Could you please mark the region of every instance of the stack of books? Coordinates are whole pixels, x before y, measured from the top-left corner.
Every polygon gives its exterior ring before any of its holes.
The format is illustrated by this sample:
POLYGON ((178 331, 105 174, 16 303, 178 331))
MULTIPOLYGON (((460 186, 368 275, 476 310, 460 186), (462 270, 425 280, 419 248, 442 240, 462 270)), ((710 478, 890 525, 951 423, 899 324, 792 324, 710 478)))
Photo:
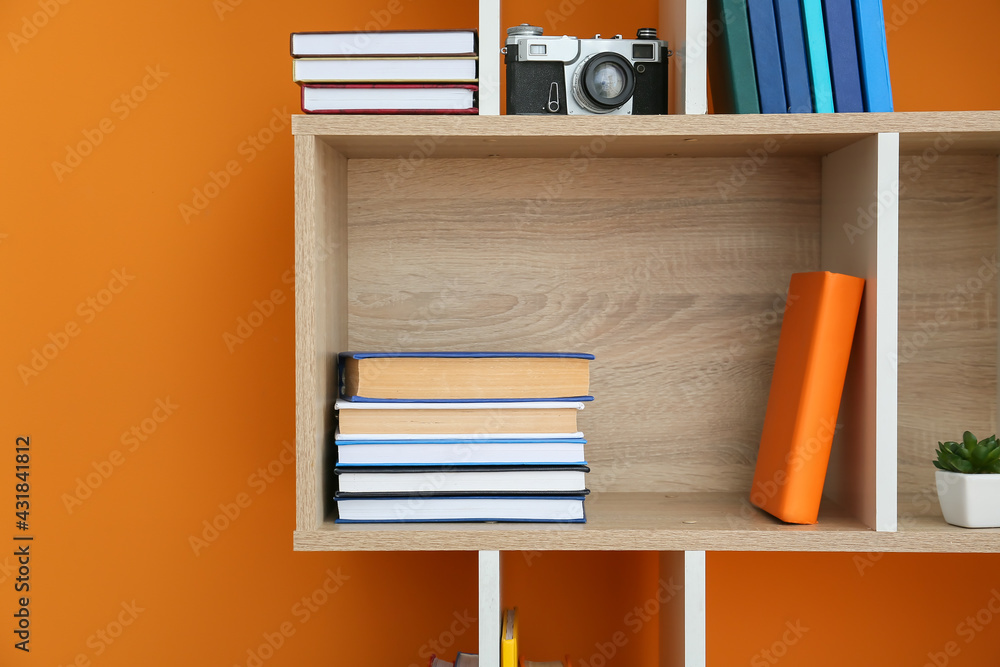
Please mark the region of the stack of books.
POLYGON ((589 364, 593 355, 574 353, 447 352, 379 353, 341 353, 340 358, 340 399, 336 403, 338 414, 336 475, 339 522, 513 521, 584 522, 585 474, 589 472, 584 455, 585 440, 577 425, 577 415, 592 398, 589 394, 589 364))
POLYGON ((293 80, 300 84, 302 109, 306 113, 401 114, 477 114, 477 68, 476 33, 472 30, 429 30, 425 31, 364 32, 308 32, 291 34, 291 54, 293 58, 293 80))
POLYGON ((709 0, 709 25, 715 27, 707 55, 714 113, 892 112, 893 108, 882 0, 709 0))

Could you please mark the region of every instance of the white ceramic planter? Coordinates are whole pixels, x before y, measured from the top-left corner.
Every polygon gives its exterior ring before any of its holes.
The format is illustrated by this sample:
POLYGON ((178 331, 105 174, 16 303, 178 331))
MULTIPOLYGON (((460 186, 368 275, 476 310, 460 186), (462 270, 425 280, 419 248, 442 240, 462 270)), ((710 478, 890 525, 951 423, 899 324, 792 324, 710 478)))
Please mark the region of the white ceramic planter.
POLYGON ((950 524, 970 528, 979 528, 1000 527, 1000 474, 966 474, 936 470, 936 484, 940 503, 944 519, 950 524))

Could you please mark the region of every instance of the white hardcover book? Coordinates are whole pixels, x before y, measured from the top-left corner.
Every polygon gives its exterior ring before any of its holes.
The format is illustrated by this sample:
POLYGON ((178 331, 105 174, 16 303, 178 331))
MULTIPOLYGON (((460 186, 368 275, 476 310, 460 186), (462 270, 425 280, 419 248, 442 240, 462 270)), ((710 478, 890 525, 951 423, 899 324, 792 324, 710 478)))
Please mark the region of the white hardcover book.
POLYGON ((476 81, 476 57, 426 57, 354 58, 350 57, 332 58, 306 58, 293 60, 293 80, 300 83, 319 82, 348 82, 352 81, 393 82, 419 81, 432 82, 462 82, 471 83, 476 81))
POLYGON ((476 52, 474 30, 429 30, 425 31, 369 31, 331 32, 301 32, 291 34, 291 53, 293 57, 306 57, 352 55, 387 55, 472 54, 476 52))

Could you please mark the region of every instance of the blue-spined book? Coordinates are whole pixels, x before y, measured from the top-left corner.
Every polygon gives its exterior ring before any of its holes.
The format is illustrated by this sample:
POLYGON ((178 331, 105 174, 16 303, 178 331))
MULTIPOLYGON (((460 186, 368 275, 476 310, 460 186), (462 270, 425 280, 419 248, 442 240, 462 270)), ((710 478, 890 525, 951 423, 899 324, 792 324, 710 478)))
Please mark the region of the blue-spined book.
POLYGON ((803 22, 807 47, 811 88, 814 110, 818 113, 831 113, 835 111, 831 78, 825 26, 823 15, 822 0, 802 0, 803 22))
POLYGON ((405 438, 391 439, 336 439, 339 467, 361 466, 390 466, 443 465, 452 466, 502 464, 531 464, 586 465, 584 450, 586 441, 582 438, 501 439, 428 439, 405 438))
POLYGON ((539 522, 582 523, 586 521, 584 510, 584 495, 549 496, 527 495, 485 495, 481 496, 440 496, 436 497, 416 496, 403 497, 393 496, 337 499, 338 513, 337 523, 398 523, 421 522, 539 522))
POLYGON ((792 113, 812 113, 813 109, 805 37, 803 31, 803 21, 799 0, 774 0, 774 6, 788 109, 792 113))
POLYGON ((786 113, 788 109, 777 29, 777 25, 772 0, 748 0, 748 11, 751 37, 759 98, 762 113, 786 113))
POLYGON ((593 400, 589 393, 589 362, 594 359, 594 355, 580 353, 520 352, 344 352, 339 355, 340 394, 347 401, 425 401, 461 402, 553 400, 582 401, 593 400))
POLYGON ((838 113, 849 112, 861 112, 865 110, 862 91, 852 0, 824 0, 823 5, 835 109, 838 113))
POLYGON ((360 494, 377 495, 473 495, 511 493, 548 495, 579 495, 587 492, 585 477, 590 469, 583 465, 524 465, 407 466, 362 466, 336 467, 337 498, 360 494))
POLYGON ((893 107, 883 9, 881 0, 854 0, 855 23, 860 59, 860 68, 865 112, 893 112, 893 107))

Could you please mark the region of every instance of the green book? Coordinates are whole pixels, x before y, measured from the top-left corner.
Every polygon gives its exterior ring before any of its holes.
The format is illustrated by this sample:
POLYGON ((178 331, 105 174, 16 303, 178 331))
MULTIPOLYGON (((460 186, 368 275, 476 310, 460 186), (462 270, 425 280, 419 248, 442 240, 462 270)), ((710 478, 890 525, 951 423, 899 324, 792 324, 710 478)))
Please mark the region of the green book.
POLYGON ((708 0, 709 26, 708 66, 714 113, 726 113, 757 114, 761 113, 757 88, 750 34, 746 0, 708 0))

